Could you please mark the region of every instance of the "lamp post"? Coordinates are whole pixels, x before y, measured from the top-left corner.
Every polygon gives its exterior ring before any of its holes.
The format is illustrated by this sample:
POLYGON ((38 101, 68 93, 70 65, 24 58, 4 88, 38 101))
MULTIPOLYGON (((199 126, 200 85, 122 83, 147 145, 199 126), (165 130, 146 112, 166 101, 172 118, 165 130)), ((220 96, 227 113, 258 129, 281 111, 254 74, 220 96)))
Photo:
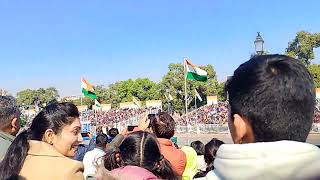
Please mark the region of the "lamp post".
POLYGON ((257 55, 262 55, 264 52, 264 41, 261 35, 260 36, 260 32, 257 32, 257 36, 254 42, 255 46, 255 50, 257 55))

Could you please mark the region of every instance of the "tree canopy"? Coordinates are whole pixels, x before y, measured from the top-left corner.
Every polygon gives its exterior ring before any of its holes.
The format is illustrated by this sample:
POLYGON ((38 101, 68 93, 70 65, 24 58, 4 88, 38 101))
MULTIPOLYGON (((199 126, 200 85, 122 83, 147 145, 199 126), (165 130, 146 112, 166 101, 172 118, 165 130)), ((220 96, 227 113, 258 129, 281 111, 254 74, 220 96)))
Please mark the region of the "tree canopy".
POLYGON ((59 94, 57 89, 53 87, 51 87, 44 89, 45 88, 40 88, 35 90, 29 89, 23 90, 17 93, 17 104, 20 105, 29 106, 37 104, 38 105, 37 103, 42 104, 46 104, 55 99, 57 99, 59 98, 59 94))
MULTIPOLYGON (((155 82, 147 78, 130 79, 116 82, 106 85, 98 85, 94 87, 97 99, 100 103, 112 104, 112 108, 119 107, 119 103, 133 101, 133 97, 137 98, 144 105, 146 100, 162 100, 164 110, 168 110, 169 105, 171 110, 182 113, 184 113, 185 96, 184 79, 184 66, 180 62, 175 64, 169 64, 167 73, 162 78, 160 82, 155 82), (173 99, 168 98, 169 94, 173 99)), ((188 109, 193 108, 195 104, 195 88, 202 97, 203 101, 201 102, 196 98, 198 108, 206 103, 206 96, 214 95, 218 95, 220 99, 224 100, 223 91, 224 83, 219 83, 217 80, 216 73, 213 66, 209 64, 209 65, 200 66, 200 68, 208 72, 208 80, 204 82, 193 81, 187 80, 188 104, 188 109)), ((34 105, 38 99, 42 104, 50 102, 50 101, 59 97, 58 91, 53 86, 46 89, 42 88, 35 90, 28 89, 18 92, 17 99, 19 105, 34 105)), ((94 104, 94 100, 84 97, 82 100, 82 104, 90 107, 94 104)), ((80 99, 70 100, 77 105, 81 104, 80 99)), ((63 99, 60 101, 67 101, 67 99, 63 99)))
POLYGON ((316 48, 320 47, 320 33, 310 33, 305 31, 301 31, 297 33, 296 37, 292 41, 288 43, 288 47, 286 50, 286 54, 290 56, 298 59, 302 61, 304 64, 309 65, 311 64, 311 62, 315 57, 314 52, 314 48, 316 48))

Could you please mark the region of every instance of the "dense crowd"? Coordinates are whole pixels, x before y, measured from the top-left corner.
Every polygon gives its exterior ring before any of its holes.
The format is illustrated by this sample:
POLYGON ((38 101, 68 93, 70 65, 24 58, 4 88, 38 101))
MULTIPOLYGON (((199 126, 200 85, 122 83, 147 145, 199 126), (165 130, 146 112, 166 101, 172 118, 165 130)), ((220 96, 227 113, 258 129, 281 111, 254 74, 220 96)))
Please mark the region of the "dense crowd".
MULTIPOLYGON (((146 112, 153 114, 159 112, 159 109, 154 107, 155 108, 144 109, 146 108, 135 108, 111 109, 108 111, 99 111, 87 110, 80 112, 80 119, 83 121, 89 121, 94 126, 103 125, 114 126, 115 122, 116 123, 120 122, 131 119, 130 118, 139 116, 146 112)), ((192 111, 187 114, 188 119, 190 125, 201 124, 225 124, 228 119, 228 111, 227 102, 219 102, 218 104, 208 105, 203 106, 192 111)), ((186 115, 181 116, 177 113, 173 113, 172 116, 175 120, 178 125, 187 125, 187 120, 186 115)), ((314 119, 314 123, 320 123, 320 101, 317 99, 316 103, 314 119)), ((27 114, 22 111, 21 118, 26 120, 26 126, 29 127, 33 118, 34 118, 36 114, 27 114)))
POLYGON ((100 125, 108 125, 117 123, 125 120, 129 120, 130 118, 138 116, 146 112, 146 110, 142 108, 126 108, 120 109, 122 108, 118 109, 111 109, 108 111, 96 111, 90 110, 82 111, 80 114, 80 119, 84 121, 90 121, 93 126, 100 125))
POLYGON ((318 99, 316 102, 315 112, 314 123, 320 123, 320 102, 318 99))
POLYGON ((225 102, 220 102, 217 104, 203 106, 199 108, 188 113, 187 116, 185 115, 182 116, 176 120, 177 124, 184 125, 187 123, 187 119, 188 117, 190 125, 197 124, 225 124, 227 121, 228 116, 228 112, 227 103, 225 102))

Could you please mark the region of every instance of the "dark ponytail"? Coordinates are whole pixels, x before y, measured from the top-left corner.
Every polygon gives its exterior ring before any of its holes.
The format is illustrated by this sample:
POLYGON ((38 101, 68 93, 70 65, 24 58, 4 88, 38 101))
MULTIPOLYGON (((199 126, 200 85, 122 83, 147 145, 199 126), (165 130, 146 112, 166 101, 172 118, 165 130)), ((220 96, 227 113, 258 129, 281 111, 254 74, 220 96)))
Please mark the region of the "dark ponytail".
POLYGON ((18 176, 23 165, 29 149, 28 139, 29 140, 31 135, 30 131, 25 131, 21 133, 14 139, 14 140, 8 149, 4 158, 1 162, 0 165, 0 180, 5 180, 11 178, 15 176, 18 176))
POLYGON ((141 167, 151 172, 156 176, 162 179, 177 180, 177 177, 171 167, 171 164, 161 155, 159 146, 158 142, 156 138, 153 134, 147 132, 141 131, 137 131, 139 132, 134 132, 129 134, 124 140, 118 148, 107 148, 107 150, 104 161, 104 165, 106 169, 111 170, 128 165, 141 167))
POLYGON ((106 153, 104 157, 104 167, 108 170, 110 171, 117 168, 121 167, 122 163, 121 159, 120 152, 119 148, 114 146, 110 146, 106 149, 106 153))
POLYGON ((215 138, 212 139, 212 140, 208 142, 205 146, 205 152, 204 157, 205 161, 207 164, 206 172, 208 172, 214 169, 214 160, 216 156, 216 153, 221 145, 225 143, 224 142, 215 138))
POLYGON ((176 180, 178 179, 177 176, 173 170, 172 171, 171 163, 161 155, 159 160, 157 164, 156 162, 156 165, 153 170, 151 170, 152 173, 161 178, 169 180, 176 180))

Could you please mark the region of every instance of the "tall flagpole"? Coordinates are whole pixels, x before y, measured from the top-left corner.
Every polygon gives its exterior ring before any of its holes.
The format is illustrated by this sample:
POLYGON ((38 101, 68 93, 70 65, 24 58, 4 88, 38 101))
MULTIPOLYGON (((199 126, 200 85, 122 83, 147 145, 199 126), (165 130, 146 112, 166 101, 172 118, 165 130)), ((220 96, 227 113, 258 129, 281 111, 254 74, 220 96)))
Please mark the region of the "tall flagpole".
MULTIPOLYGON (((83 96, 82 90, 82 86, 81 89, 81 93, 80 97, 81 105, 82 107, 83 101, 82 95, 83 96)), ((82 76, 81 78, 81 86, 82 84, 82 76)))
POLYGON ((186 80, 187 82, 187 78, 186 74, 187 76, 186 72, 187 74, 186 69, 186 58, 184 58, 184 69, 185 83, 185 112, 187 115, 187 85, 186 80))
POLYGON ((185 110, 187 129, 186 127, 187 131, 187 143, 190 144, 189 141, 189 135, 188 126, 189 122, 187 114, 188 110, 187 112, 187 78, 186 74, 187 76, 186 67, 187 64, 186 63, 186 58, 184 58, 184 68, 185 84, 185 110))

